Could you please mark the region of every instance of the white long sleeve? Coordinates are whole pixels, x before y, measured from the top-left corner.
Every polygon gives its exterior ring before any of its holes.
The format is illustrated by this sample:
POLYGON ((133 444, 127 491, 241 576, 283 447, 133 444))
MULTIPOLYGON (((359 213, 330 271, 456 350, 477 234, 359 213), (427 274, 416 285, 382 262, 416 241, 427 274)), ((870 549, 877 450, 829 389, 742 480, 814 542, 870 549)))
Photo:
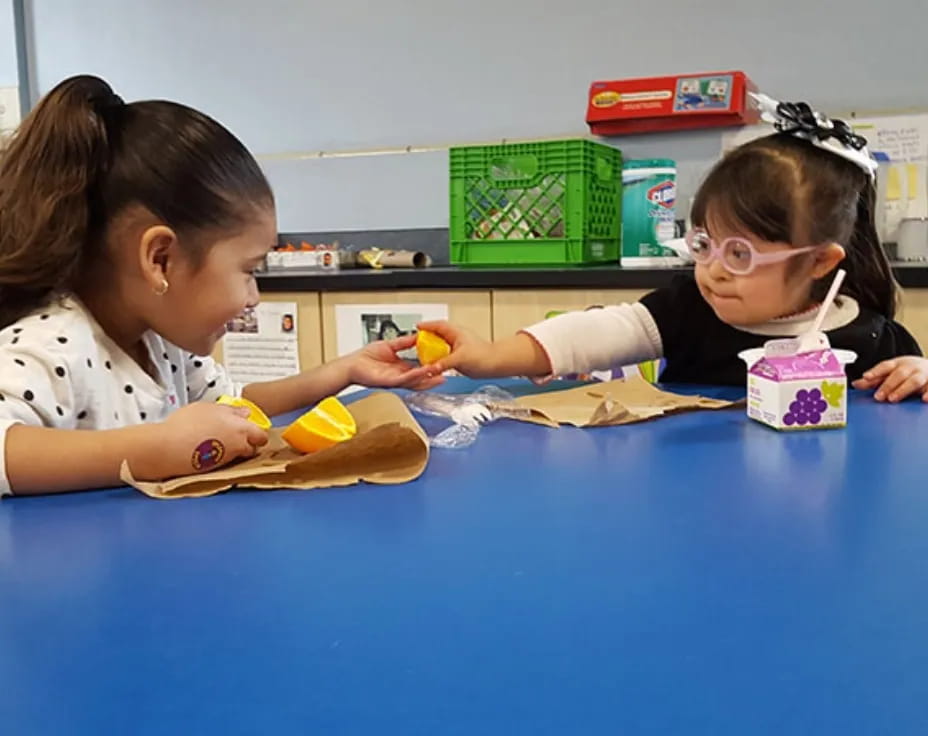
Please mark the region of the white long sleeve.
POLYGON ((649 311, 640 302, 567 313, 541 322, 524 330, 545 350, 551 363, 553 376, 586 372, 633 364, 663 357, 663 348, 659 330, 649 311))

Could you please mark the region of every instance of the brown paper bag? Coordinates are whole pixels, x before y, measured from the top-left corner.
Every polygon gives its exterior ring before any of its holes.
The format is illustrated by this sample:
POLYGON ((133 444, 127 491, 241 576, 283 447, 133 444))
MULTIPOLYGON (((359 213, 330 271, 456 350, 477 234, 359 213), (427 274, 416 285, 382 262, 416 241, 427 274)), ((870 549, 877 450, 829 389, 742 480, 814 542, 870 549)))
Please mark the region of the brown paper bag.
POLYGON ((181 477, 162 482, 141 482, 134 479, 126 462, 121 467, 121 480, 153 498, 172 498, 209 496, 231 488, 242 487, 261 489, 306 489, 352 485, 362 481, 380 484, 398 484, 413 480, 421 475, 428 463, 429 449, 427 437, 399 397, 394 394, 381 392, 371 395, 347 406, 357 423, 358 433, 353 439, 316 453, 303 455, 291 449, 280 437, 282 429, 274 427, 269 433, 269 443, 253 458, 207 473, 181 477))
POLYGON ((725 409, 744 405, 744 402, 730 402, 698 396, 684 396, 663 391, 650 384, 638 375, 624 379, 586 385, 572 389, 530 395, 515 399, 518 406, 532 410, 529 417, 513 417, 536 423, 554 427, 565 424, 581 427, 608 426, 639 422, 686 411, 725 409))

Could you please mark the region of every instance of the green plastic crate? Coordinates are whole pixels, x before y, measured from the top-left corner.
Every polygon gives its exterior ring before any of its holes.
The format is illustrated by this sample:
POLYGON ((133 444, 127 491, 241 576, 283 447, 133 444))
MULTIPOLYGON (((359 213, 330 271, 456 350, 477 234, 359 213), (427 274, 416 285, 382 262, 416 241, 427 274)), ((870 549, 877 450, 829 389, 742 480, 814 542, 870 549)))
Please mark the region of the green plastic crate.
POLYGON ((580 139, 562 141, 482 146, 457 147, 450 149, 450 241, 451 263, 464 266, 533 265, 543 266, 592 264, 619 261, 621 246, 622 154, 617 148, 580 139))

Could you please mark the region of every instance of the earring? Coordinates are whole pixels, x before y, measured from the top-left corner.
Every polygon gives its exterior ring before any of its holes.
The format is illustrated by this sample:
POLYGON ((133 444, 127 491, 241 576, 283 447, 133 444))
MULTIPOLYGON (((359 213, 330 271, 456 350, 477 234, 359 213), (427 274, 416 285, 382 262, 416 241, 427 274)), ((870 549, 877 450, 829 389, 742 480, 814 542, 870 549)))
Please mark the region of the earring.
POLYGON ((154 292, 157 296, 164 296, 167 292, 169 288, 169 284, 166 279, 162 278, 161 283, 158 288, 155 289, 154 292))

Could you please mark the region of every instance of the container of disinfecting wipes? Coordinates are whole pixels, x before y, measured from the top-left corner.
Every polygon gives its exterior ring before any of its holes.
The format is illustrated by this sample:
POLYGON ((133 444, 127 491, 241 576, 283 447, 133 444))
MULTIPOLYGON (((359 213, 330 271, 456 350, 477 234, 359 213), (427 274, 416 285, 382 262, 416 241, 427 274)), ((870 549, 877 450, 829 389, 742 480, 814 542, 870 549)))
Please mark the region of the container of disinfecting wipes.
POLYGON ((622 236, 621 265, 625 267, 654 267, 683 265, 683 261, 674 251, 663 244, 675 237, 676 172, 675 161, 668 159, 626 160, 623 166, 622 236))

